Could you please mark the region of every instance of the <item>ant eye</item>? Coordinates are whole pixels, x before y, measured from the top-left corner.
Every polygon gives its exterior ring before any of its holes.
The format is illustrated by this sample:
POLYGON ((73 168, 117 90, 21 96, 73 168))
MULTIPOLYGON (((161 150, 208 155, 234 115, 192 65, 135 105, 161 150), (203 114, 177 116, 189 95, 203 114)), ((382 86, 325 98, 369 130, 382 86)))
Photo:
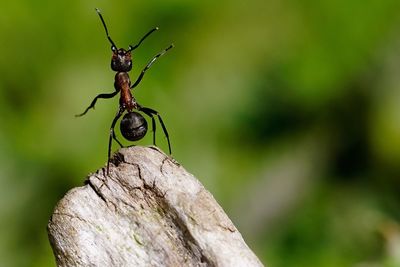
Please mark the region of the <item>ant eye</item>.
POLYGON ((113 45, 112 47, 111 45, 111 50, 114 52, 118 49, 113 45))

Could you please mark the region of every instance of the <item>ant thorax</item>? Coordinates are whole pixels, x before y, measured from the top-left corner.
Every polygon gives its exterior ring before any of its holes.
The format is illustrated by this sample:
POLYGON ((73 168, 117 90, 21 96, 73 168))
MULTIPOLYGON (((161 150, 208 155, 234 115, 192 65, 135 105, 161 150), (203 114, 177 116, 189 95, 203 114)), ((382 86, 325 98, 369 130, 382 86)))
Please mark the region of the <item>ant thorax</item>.
POLYGON ((120 93, 120 106, 124 109, 130 111, 133 109, 137 109, 137 104, 131 92, 130 87, 131 84, 129 76, 127 72, 118 72, 115 76, 115 80, 114 85, 116 90, 121 92, 120 93))

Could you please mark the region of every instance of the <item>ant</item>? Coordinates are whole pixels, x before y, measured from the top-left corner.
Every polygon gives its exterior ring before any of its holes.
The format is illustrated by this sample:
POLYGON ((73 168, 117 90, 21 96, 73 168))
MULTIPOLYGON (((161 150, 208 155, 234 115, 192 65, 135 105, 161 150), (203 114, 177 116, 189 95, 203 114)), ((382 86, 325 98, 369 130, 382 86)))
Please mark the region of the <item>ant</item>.
POLYGON ((114 84, 115 92, 111 93, 105 93, 97 95, 83 113, 76 115, 76 117, 80 117, 86 114, 88 110, 95 107, 96 102, 99 98, 104 99, 109 99, 120 93, 119 107, 110 127, 108 150, 107 173, 109 175, 109 168, 112 146, 112 138, 122 147, 124 147, 116 137, 114 130, 115 125, 126 110, 127 112, 121 120, 120 127, 121 133, 128 141, 136 141, 142 139, 145 135, 148 128, 146 119, 139 113, 132 110, 141 111, 152 119, 153 143, 156 146, 155 139, 156 124, 154 116, 157 116, 167 140, 170 155, 171 153, 171 147, 168 133, 162 118, 156 110, 146 107, 141 106, 135 99, 130 90, 136 87, 141 81, 145 73, 159 57, 165 54, 169 49, 174 48, 172 44, 153 57, 143 69, 136 81, 132 85, 128 73, 132 68, 132 51, 139 47, 142 42, 159 27, 154 28, 144 35, 136 45, 129 45, 128 49, 118 48, 110 37, 107 27, 100 10, 96 8, 96 11, 99 16, 105 30, 106 35, 111 45, 112 54, 111 63, 111 69, 116 72, 114 84))

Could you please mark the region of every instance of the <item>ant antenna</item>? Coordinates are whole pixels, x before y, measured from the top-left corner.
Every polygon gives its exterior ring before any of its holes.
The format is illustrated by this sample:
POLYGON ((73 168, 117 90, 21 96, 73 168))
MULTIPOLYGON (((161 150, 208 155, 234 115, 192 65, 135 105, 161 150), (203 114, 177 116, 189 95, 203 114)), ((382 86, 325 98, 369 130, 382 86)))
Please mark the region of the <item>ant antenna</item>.
POLYGON ((129 45, 128 51, 131 51, 137 48, 150 34, 159 29, 160 28, 156 27, 154 28, 147 33, 147 34, 143 36, 139 42, 134 46, 129 45))
POLYGON ((105 22, 103 18, 99 9, 97 8, 95 9, 99 16, 101 20, 105 30, 107 37, 109 41, 112 45, 111 47, 112 51, 115 51, 117 48, 115 44, 112 40, 110 36, 109 35, 107 27, 105 22))

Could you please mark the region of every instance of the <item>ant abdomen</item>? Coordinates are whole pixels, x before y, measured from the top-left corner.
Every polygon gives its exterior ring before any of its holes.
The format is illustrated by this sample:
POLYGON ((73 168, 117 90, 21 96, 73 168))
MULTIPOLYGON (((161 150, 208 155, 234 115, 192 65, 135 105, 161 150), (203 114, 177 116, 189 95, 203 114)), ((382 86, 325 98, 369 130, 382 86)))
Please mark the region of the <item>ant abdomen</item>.
POLYGON ((126 113, 121 121, 120 126, 121 133, 127 140, 132 141, 136 141, 142 139, 146 134, 148 127, 147 122, 143 116, 140 113, 132 111, 127 113, 126 113))

